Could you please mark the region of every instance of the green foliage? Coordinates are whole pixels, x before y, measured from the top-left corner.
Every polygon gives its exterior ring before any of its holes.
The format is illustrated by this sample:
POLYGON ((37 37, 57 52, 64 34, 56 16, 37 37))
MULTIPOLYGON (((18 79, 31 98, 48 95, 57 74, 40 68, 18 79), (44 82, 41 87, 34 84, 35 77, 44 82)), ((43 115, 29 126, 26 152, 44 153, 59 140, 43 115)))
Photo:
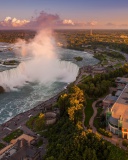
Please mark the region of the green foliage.
POLYGON ((19 61, 14 60, 8 60, 10 61, 5 61, 4 60, 3 65, 16 65, 20 63, 19 61))
POLYGON ((33 116, 29 118, 30 119, 26 122, 26 126, 31 129, 33 129, 34 124, 35 120, 38 116, 37 114, 37 116, 33 116))
POLYGON ((45 159, 48 160, 57 160, 52 156, 48 158, 45 159))
POLYGON ((85 111, 85 123, 84 121, 85 126, 88 126, 89 124, 90 118, 92 117, 94 110, 93 112, 92 104, 94 101, 94 99, 88 99, 86 100, 85 111))
POLYGON ((101 61, 105 60, 105 58, 103 54, 100 54, 96 53, 95 55, 94 53, 94 58, 95 58, 101 61))
MULTIPOLYGON (((16 39, 23 39, 28 40, 32 38, 34 38, 35 34, 35 31, 31 31, 29 30, 30 31, 26 30, 28 31, 23 30, 25 31, 21 30, 7 30, 9 31, 5 30, 7 31, 3 30, 0 30, 0 42, 14 43, 18 40, 16 39)), ((11 50, 11 48, 8 48, 8 50, 11 50)))
POLYGON ((0 143, 0 150, 4 148, 6 146, 2 143, 0 143))
POLYGON ((36 144, 34 144, 34 146, 39 147, 43 145, 43 139, 41 138, 39 139, 38 140, 36 144))
POLYGON ((14 131, 7 136, 3 138, 4 141, 8 143, 13 139, 15 139, 24 133, 23 132, 23 131, 19 129, 18 129, 14 131))
POLYGON ((46 128, 45 123, 45 119, 44 118, 40 118, 39 115, 38 113, 38 115, 30 117, 30 119, 26 122, 26 126, 36 132, 41 131, 46 128))
POLYGON ((100 128, 98 130, 99 133, 107 137, 112 138, 112 136, 111 132, 104 130, 106 129, 100 128))
POLYGON ((121 53, 117 52, 113 52, 115 51, 111 52, 107 52, 103 53, 113 58, 125 60, 125 58, 121 53))
POLYGON ((94 126, 98 129, 100 128, 104 128, 106 125, 106 120, 104 115, 101 116, 101 114, 103 110, 103 108, 101 107, 97 107, 97 114, 95 118, 94 119, 94 123, 93 121, 94 126))
POLYGON ((60 109, 60 116, 61 116, 66 113, 67 114, 68 114, 70 120, 74 122, 76 124, 80 121, 82 120, 82 111, 85 99, 82 89, 81 91, 77 86, 72 86, 74 87, 70 87, 68 94, 62 94, 59 99, 58 104, 58 105, 60 109))
POLYGON ((102 54, 97 53, 93 55, 95 56, 94 57, 100 60, 101 61, 107 60, 106 59, 107 57, 106 56, 116 59, 121 60, 125 60, 125 58, 121 53, 112 51, 108 51, 110 52, 102 52, 102 54))
POLYGON ((128 141, 127 140, 123 140, 122 143, 123 146, 128 147, 128 141))
MULTIPOLYGON (((63 106, 63 107, 59 109, 63 109, 65 107, 63 114, 61 116, 59 121, 45 132, 45 136, 49 139, 49 144, 47 148, 47 152, 45 156, 44 155, 44 160, 122 160, 127 159, 128 157, 126 154, 126 152, 106 141, 102 139, 100 135, 99 134, 95 134, 90 130, 84 131, 83 129, 79 130, 76 124, 72 121, 67 113, 68 108, 72 107, 72 105, 70 104, 74 104, 75 99, 74 98, 73 103, 69 102, 71 97, 77 97, 75 91, 78 93, 79 89, 75 89, 71 88, 68 94, 64 94, 60 97, 62 101, 60 104, 62 105, 62 103, 64 99, 64 104, 68 104, 67 106, 63 106), (115 156, 116 153, 116 158, 115 156)), ((87 102, 90 108, 91 104, 92 104, 93 100, 87 100, 87 102)), ((108 133, 104 131, 107 135, 109 135, 108 133)))
POLYGON ((70 121, 69 120, 67 115, 63 115, 59 121, 51 128, 47 131, 47 137, 49 141, 48 149, 46 154, 44 158, 44 160, 92 160, 123 160, 128 158, 125 151, 124 151, 108 142, 102 139, 98 134, 93 134, 90 130, 79 132, 81 131, 78 131, 74 124, 70 121), (86 134, 81 134, 84 133, 86 134))
POLYGON ((80 89, 82 89, 84 91, 85 95, 92 98, 96 98, 106 95, 109 91, 109 87, 115 87, 115 78, 120 77, 127 74, 128 72, 128 64, 125 64, 124 66, 120 68, 113 71, 109 71, 111 72, 101 74, 97 74, 93 77, 89 76, 84 79, 81 84, 78 85, 80 89))
POLYGON ((84 59, 82 57, 78 56, 79 57, 75 57, 73 58, 77 61, 82 61, 84 59))

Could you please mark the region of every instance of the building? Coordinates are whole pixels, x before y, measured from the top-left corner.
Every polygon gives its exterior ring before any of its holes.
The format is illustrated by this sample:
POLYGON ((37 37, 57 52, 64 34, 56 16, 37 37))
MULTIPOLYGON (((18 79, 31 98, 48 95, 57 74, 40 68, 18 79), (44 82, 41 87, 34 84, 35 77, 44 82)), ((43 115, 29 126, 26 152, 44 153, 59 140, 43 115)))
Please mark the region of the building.
MULTIPOLYGON (((128 84, 127 84, 121 93, 118 94, 119 97, 118 97, 116 101, 112 106, 113 107, 109 107, 107 108, 106 117, 107 123, 109 128, 112 133, 116 134, 120 137, 127 139, 128 139, 128 84)), ((124 82, 122 79, 121 82, 122 84, 122 80, 124 84, 124 82)), ((127 79, 128 81, 128 78, 127 79)))
POLYGON ((102 67, 95 67, 94 66, 93 71, 94 74, 98 74, 105 73, 106 72, 106 68, 102 67))
POLYGON ((16 139, 12 140, 10 145, 9 145, 1 150, 0 153, 0 160, 41 160, 41 156, 40 152, 37 148, 30 144, 33 142, 34 138, 30 136, 24 134, 22 135, 16 139))
POLYGON ((112 96, 111 94, 107 96, 106 96, 104 100, 103 101, 103 107, 105 108, 110 107, 116 102, 117 98, 116 96, 112 96))
POLYGON ((128 78, 123 78, 125 77, 121 78, 123 77, 117 77, 116 81, 115 81, 118 86, 126 87, 125 86, 127 83, 128 85, 128 78))

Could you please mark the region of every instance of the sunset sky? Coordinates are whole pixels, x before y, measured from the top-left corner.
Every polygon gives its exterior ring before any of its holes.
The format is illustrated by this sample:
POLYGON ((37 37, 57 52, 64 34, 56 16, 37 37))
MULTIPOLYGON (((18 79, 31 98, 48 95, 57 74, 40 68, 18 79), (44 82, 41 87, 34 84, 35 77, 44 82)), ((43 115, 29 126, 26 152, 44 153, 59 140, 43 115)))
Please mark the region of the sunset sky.
MULTIPOLYGON (((49 15, 58 16, 54 21, 54 26, 52 22, 52 25, 56 28, 85 28, 83 29, 92 28, 97 28, 102 29, 106 28, 119 29, 128 29, 128 0, 0 0, 0 29, 7 28, 33 28, 36 26, 33 27, 33 23, 29 24, 32 21, 37 21, 35 20, 42 12, 47 14, 48 15, 44 15, 48 17, 49 15), (57 23, 55 23, 55 20, 57 20, 57 23)), ((43 19, 41 18, 42 22, 40 23, 43 23, 44 17, 43 19)))

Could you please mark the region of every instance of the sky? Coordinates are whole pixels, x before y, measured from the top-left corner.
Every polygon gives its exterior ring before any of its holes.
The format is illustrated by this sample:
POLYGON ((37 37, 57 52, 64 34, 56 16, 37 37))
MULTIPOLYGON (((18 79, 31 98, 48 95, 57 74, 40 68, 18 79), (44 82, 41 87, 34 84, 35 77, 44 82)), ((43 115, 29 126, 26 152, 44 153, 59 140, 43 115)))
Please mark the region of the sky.
MULTIPOLYGON (((43 20, 45 19, 52 15, 54 16, 58 15, 57 22, 51 25, 55 27, 53 28, 77 28, 86 29, 90 28, 103 29, 128 29, 128 0, 0 0, 0 28, 29 28, 33 27, 33 25, 32 21, 36 21, 42 12, 45 13, 46 18, 40 19, 43 20)), ((44 13, 43 16, 44 18, 44 13)), ((35 28, 35 23, 34 26, 35 28)))

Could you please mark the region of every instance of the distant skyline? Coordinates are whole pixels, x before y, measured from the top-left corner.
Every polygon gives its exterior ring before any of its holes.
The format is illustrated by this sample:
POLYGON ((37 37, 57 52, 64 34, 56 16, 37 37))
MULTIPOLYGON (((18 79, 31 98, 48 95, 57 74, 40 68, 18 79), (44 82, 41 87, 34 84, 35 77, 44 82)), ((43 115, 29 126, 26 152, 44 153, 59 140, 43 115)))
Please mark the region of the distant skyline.
MULTIPOLYGON (((53 21, 57 20, 57 23, 52 24, 54 28, 73 28, 88 29, 92 28, 97 29, 128 29, 128 0, 67 0, 63 1, 57 0, 0 0, 0 29, 17 28, 25 28, 25 27, 29 28, 33 27, 33 21, 38 18, 41 12, 46 13, 48 18, 48 15, 59 16, 53 21), (31 25, 28 23, 32 22, 31 25)), ((39 20, 44 20, 45 18, 41 19, 39 20)), ((35 28, 35 23, 34 26, 35 28)))

